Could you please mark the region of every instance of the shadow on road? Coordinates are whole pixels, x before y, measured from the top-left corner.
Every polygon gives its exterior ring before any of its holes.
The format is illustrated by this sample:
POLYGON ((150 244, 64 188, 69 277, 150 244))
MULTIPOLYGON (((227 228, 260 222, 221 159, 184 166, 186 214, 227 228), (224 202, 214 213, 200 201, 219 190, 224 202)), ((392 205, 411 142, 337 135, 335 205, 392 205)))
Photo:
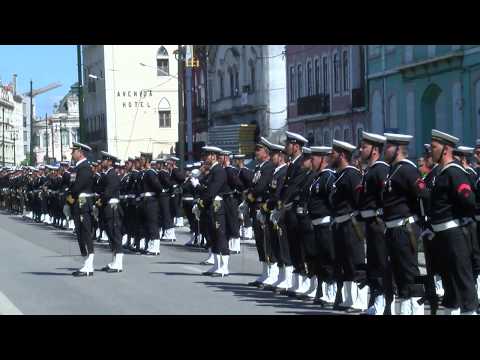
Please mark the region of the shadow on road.
POLYGON ((172 261, 163 261, 165 262, 159 261, 161 262, 156 262, 152 264, 160 264, 177 265, 199 265, 199 263, 197 262, 190 262, 172 261))
POLYGON ((190 272, 192 273, 180 272, 150 272, 150 274, 160 274, 178 276, 205 276, 200 273, 196 273, 190 272))
POLYGON ((277 313, 292 314, 315 315, 337 315, 341 312, 335 312, 327 309, 323 309, 319 306, 312 303, 284 296, 275 295, 270 291, 259 289, 240 283, 231 283, 207 281, 197 282, 199 283, 218 290, 215 291, 232 293, 236 297, 240 298, 240 301, 255 302, 257 306, 272 307, 282 309, 284 310, 277 313))
POLYGON ((38 275, 56 276, 72 276, 72 273, 65 273, 47 272, 22 272, 23 274, 38 275))

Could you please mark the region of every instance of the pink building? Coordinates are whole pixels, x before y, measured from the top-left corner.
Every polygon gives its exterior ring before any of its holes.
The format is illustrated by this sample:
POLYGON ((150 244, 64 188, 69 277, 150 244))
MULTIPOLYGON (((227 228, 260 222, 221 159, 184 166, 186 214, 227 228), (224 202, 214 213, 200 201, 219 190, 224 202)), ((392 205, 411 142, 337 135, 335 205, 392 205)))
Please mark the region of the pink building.
POLYGON ((358 145, 359 134, 367 127, 367 116, 365 104, 366 83, 365 78, 365 53, 363 45, 286 45, 287 96, 287 118, 289 130, 300 133, 309 139, 311 145, 331 145, 333 138, 349 142, 358 145))

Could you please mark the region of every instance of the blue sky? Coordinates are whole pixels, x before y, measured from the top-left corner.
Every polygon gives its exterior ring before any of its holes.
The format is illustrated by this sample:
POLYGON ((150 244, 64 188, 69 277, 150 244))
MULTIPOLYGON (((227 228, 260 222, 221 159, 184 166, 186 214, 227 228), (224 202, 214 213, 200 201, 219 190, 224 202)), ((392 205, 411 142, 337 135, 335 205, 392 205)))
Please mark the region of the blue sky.
POLYGON ((53 111, 53 105, 61 99, 69 90, 71 85, 77 81, 77 66, 76 45, 0 45, 0 77, 4 85, 10 83, 13 74, 17 74, 17 92, 25 93, 29 91, 30 84, 29 83, 32 79, 34 89, 42 87, 54 82, 61 82, 63 86, 36 97, 37 116, 44 116, 46 112, 50 115, 53 111))

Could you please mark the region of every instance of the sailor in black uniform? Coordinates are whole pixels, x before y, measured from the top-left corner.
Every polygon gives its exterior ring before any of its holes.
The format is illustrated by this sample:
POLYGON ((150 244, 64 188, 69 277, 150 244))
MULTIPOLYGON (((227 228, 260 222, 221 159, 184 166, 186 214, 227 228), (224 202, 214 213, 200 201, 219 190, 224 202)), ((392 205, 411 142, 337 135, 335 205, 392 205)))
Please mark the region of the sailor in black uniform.
POLYGON ((475 288, 475 281, 472 269, 472 262, 471 233, 468 229, 468 223, 465 218, 470 218, 474 216, 476 203, 475 194, 472 188, 468 173, 453 157, 453 150, 460 139, 434 129, 432 133, 431 151, 434 162, 438 163, 440 167, 436 177, 434 186, 430 194, 431 206, 429 216, 435 236, 433 240, 437 245, 438 255, 442 260, 440 272, 445 292, 442 303, 445 308, 446 314, 455 315, 475 315, 478 307, 478 300, 475 288))
POLYGON ((384 282, 387 260, 387 253, 385 239, 385 226, 382 219, 383 211, 383 204, 381 198, 381 189, 389 172, 390 167, 387 163, 380 161, 386 139, 383 135, 363 132, 361 141, 360 154, 362 161, 368 165, 362 179, 362 185, 360 193, 359 206, 359 212, 361 217, 365 224, 365 235, 367 243, 367 278, 371 293, 370 300, 370 305, 366 313, 369 315, 383 315, 385 310, 386 304, 384 282))
MULTIPOLYGON (((237 203, 246 205, 247 202, 243 203, 246 198, 247 192, 252 186, 252 182, 254 175, 253 171, 246 167, 244 161, 245 163, 246 154, 237 154, 233 155, 234 165, 239 171, 238 176, 242 184, 242 190, 236 192, 237 203)), ((239 207, 239 211, 241 212, 239 217, 241 221, 240 230, 240 234, 241 238, 248 239, 252 239, 254 235, 253 236, 252 218, 251 218, 248 210, 248 206, 239 207)))
POLYGON ((267 226, 266 219, 267 214, 260 208, 267 193, 268 187, 272 180, 273 174, 275 167, 270 158, 270 148, 271 144, 266 138, 261 137, 260 142, 256 145, 256 149, 255 153, 257 164, 255 168, 252 186, 248 191, 247 196, 247 202, 250 208, 250 213, 253 218, 253 225, 255 237, 255 241, 259 260, 262 264, 262 272, 258 278, 248 285, 263 287, 263 282, 268 278, 270 271, 277 271, 272 268, 277 266, 270 262, 271 252, 271 242, 267 226))
POLYGON ((312 248, 310 251, 309 267, 311 271, 317 278, 317 290, 315 296, 314 303, 324 306, 333 306, 336 296, 337 289, 334 274, 334 263, 335 255, 334 250, 333 235, 331 227, 332 217, 332 208, 329 199, 330 194, 333 189, 333 184, 336 178, 335 172, 328 167, 329 163, 329 157, 333 151, 331 147, 320 146, 310 148, 312 155, 312 168, 316 175, 313 181, 307 190, 308 194, 307 207, 314 234, 314 240, 312 248))
MULTIPOLYGON (((413 137, 409 135, 385 133, 384 135, 387 139, 384 151, 384 159, 390 166, 390 170, 385 182, 382 193, 383 197, 384 221, 387 229, 385 236, 389 261, 387 265, 391 271, 396 284, 399 301, 399 310, 394 306, 389 306, 390 314, 411 315, 424 315, 424 305, 418 302, 424 295, 424 286, 419 281, 420 272, 418 265, 416 240, 419 231, 417 223, 423 207, 421 197, 426 186, 416 165, 407 159, 408 153, 408 145, 413 137)), ((388 289, 386 292, 387 304, 395 305, 395 299, 388 289)), ((386 281, 391 282, 390 275, 386 281)))
POLYGON ((192 172, 195 168, 193 164, 186 164, 186 178, 182 186, 182 202, 183 210, 187 218, 189 226, 191 236, 189 241, 184 246, 196 246, 198 243, 199 230, 198 229, 198 222, 193 212, 194 200, 195 196, 194 195, 196 191, 195 188, 195 184, 198 180, 192 175, 192 172))
POLYGON ((102 171, 98 189, 100 196, 96 204, 102 214, 102 218, 104 222, 104 226, 108 237, 113 255, 112 262, 105 266, 102 270, 110 273, 123 271, 123 257, 122 240, 121 225, 123 214, 119 199, 120 195, 120 179, 116 172, 114 167, 115 163, 119 162, 118 158, 102 150, 102 156, 101 167, 102 171))
POLYGON ((203 273, 204 275, 219 276, 229 276, 228 266, 230 254, 226 234, 225 204, 222 195, 228 192, 227 177, 226 171, 218 162, 218 156, 220 156, 222 149, 212 146, 206 146, 201 149, 207 154, 206 161, 208 168, 208 174, 205 180, 206 188, 202 193, 199 203, 200 207, 206 209, 208 218, 208 236, 210 237, 212 245, 212 251, 214 258, 214 264, 209 270, 203 273))
POLYGON ((83 267, 72 274, 75 276, 86 276, 93 275, 94 267, 93 268, 94 252, 93 238, 91 233, 92 227, 93 187, 93 176, 91 168, 86 159, 86 153, 91 151, 90 146, 75 142, 72 145, 72 158, 75 162, 75 180, 69 191, 67 198, 67 202, 73 206, 73 213, 77 238, 82 256, 87 257, 83 267))
POLYGON ((185 174, 183 170, 177 167, 177 163, 180 159, 174 156, 170 156, 167 160, 167 170, 169 171, 172 183, 172 188, 170 198, 171 210, 171 214, 173 218, 174 225, 177 227, 183 227, 184 225, 182 209, 182 186, 185 180, 185 174))
POLYGON ((166 241, 175 242, 176 240, 174 217, 174 213, 172 211, 172 203, 173 199, 176 205, 178 189, 177 180, 172 179, 171 173, 167 164, 167 160, 163 159, 157 159, 158 163, 158 176, 159 182, 162 187, 162 190, 159 194, 159 205, 161 222, 160 226, 162 230, 162 241, 166 241))
POLYGON ((354 145, 334 139, 332 147, 332 154, 330 158, 332 168, 336 169, 337 175, 330 198, 334 216, 333 235, 335 246, 335 275, 338 282, 342 287, 342 303, 335 306, 356 312, 368 309, 368 288, 365 284, 366 274, 364 270, 365 258, 365 237, 362 229, 356 218, 361 188, 362 176, 358 168, 350 165, 352 154, 356 149, 354 145))

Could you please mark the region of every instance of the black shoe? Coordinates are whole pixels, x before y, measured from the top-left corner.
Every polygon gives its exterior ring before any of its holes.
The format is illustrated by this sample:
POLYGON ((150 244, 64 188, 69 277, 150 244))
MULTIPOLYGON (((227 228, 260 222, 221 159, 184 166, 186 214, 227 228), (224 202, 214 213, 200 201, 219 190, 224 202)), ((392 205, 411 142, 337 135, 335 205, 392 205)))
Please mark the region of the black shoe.
POLYGON ((203 272, 202 275, 208 276, 212 276, 213 274, 213 272, 207 271, 205 272, 203 272))
POLYGON ((210 275, 213 277, 227 277, 230 275, 228 274, 223 274, 214 272, 210 275))
POLYGON ((110 268, 108 265, 104 267, 100 270, 103 271, 107 272, 110 268))
POLYGON ((75 277, 86 277, 93 276, 94 273, 92 272, 83 272, 79 270, 76 271, 71 274, 75 277))
POLYGON ((258 281, 254 281, 247 284, 249 286, 258 287, 261 283, 258 281))
POLYGON ((124 270, 118 269, 114 269, 107 267, 109 268, 105 271, 108 273, 120 273, 124 270))

